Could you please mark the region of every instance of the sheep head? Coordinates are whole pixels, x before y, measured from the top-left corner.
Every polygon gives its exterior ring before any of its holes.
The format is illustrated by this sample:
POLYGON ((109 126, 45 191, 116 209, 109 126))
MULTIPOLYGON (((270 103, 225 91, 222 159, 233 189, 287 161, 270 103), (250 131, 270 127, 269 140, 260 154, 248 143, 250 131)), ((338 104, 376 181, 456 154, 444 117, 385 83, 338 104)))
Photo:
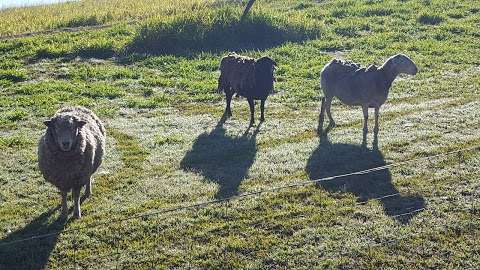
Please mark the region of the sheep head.
POLYGON ((269 57, 265 56, 256 60, 255 67, 256 73, 258 74, 262 74, 262 76, 264 76, 271 77, 273 80, 273 73, 277 64, 274 60, 269 57))
POLYGON ((61 151, 66 152, 70 151, 75 144, 80 130, 87 122, 78 118, 78 117, 70 115, 58 115, 48 120, 44 121, 44 123, 48 128, 48 132, 61 151))
POLYGON ((418 69, 414 62, 407 56, 403 54, 398 54, 391 57, 386 61, 385 65, 388 65, 392 71, 393 71, 397 74, 406 73, 404 74, 415 75, 418 71, 418 69))
POLYGON ((265 56, 260 58, 256 61, 256 66, 264 66, 269 67, 273 70, 277 65, 277 63, 272 59, 269 57, 265 56))

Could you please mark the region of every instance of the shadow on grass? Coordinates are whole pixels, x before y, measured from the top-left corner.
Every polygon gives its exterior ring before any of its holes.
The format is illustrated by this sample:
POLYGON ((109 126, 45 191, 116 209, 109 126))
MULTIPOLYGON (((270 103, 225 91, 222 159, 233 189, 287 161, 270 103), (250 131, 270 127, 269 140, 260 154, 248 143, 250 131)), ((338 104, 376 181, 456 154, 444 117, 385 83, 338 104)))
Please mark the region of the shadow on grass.
MULTIPOLYGON (((340 175, 364 170, 386 165, 386 163, 382 153, 377 150, 368 150, 360 145, 344 144, 340 143, 332 144, 326 136, 322 136, 319 145, 309 158, 306 169, 310 179, 313 180, 336 175, 340 175)), ((361 202, 399 192, 392 183, 391 171, 387 170, 377 171, 362 175, 355 175, 342 178, 338 178, 331 181, 319 182, 319 186, 332 193, 341 192, 351 193, 358 197, 358 201, 361 202)), ((412 214, 401 216, 396 216, 425 207, 425 203, 423 198, 418 196, 405 196, 400 194, 396 196, 380 199, 386 215, 393 217, 402 224, 407 224, 414 215, 412 214)))
POLYGON ((46 47, 37 49, 33 57, 29 59, 29 63, 33 64, 45 59, 61 59, 65 62, 73 61, 78 58, 83 59, 88 59, 92 58, 97 59, 107 59, 111 58, 117 54, 117 50, 113 44, 113 42, 104 42, 102 41, 91 44, 84 44, 81 46, 66 50, 59 49, 53 46, 46 46, 46 47))
POLYGON ((4 244, 21 239, 27 238, 35 235, 46 234, 54 232, 61 231, 65 228, 67 221, 61 218, 51 221, 52 214, 60 208, 58 207, 46 212, 36 218, 23 228, 11 233, 5 238, 0 240, 0 269, 43 269, 47 268, 48 261, 50 254, 54 248, 58 239, 58 234, 52 235, 44 238, 40 238, 17 243, 11 245, 1 246, 4 244))
POLYGON ((219 189, 214 198, 223 198, 232 196, 238 194, 238 189, 241 182, 247 175, 250 168, 254 162, 257 150, 256 141, 256 136, 262 123, 260 123, 256 128, 252 134, 249 134, 250 127, 243 135, 234 137, 226 135, 223 125, 227 117, 223 116, 213 131, 204 133, 197 137, 191 149, 186 154, 180 164, 183 170, 188 171, 199 172, 208 180, 219 184, 219 189))
POLYGON ((168 19, 154 20, 147 21, 138 31, 133 40, 125 47, 125 51, 130 54, 166 55, 191 56, 204 52, 214 52, 256 49, 260 50, 274 47, 286 42, 300 42, 310 39, 319 38, 322 26, 305 20, 283 17, 276 14, 253 12, 241 21, 241 10, 229 7, 225 7, 212 10, 208 9, 168 19))

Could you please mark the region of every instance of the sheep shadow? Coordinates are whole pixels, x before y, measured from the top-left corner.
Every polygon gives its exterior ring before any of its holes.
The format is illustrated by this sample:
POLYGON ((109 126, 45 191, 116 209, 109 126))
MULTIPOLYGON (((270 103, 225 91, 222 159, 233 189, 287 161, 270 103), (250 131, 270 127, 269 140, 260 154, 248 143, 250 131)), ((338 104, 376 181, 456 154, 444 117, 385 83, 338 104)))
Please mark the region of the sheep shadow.
POLYGON ((256 137, 262 122, 257 126, 254 132, 250 134, 251 125, 242 136, 231 136, 227 135, 223 126, 227 118, 225 114, 211 132, 205 132, 197 137, 192 147, 185 155, 180 164, 181 168, 185 171, 192 172, 197 172, 204 176, 207 180, 218 184, 219 188, 215 196, 218 199, 233 196, 238 194, 238 189, 243 179, 247 176, 249 169, 254 162, 257 150, 256 141, 256 137))
POLYGON ((42 238, 36 238, 26 241, 14 243, 10 245, 8 243, 31 237, 36 235, 45 234, 62 231, 68 222, 60 217, 51 222, 50 217, 61 207, 56 207, 42 214, 33 220, 26 226, 16 231, 11 233, 5 238, 0 240, 0 269, 43 269, 47 268, 48 260, 52 251, 54 248, 58 239, 59 234, 55 234, 42 238))
MULTIPOLYGON (((339 143, 332 143, 328 140, 328 136, 321 136, 319 145, 312 154, 307 163, 306 170, 310 179, 314 180, 326 177, 351 173, 386 165, 383 155, 379 150, 366 150, 364 146, 339 143)), ((388 168, 387 170, 375 171, 361 175, 354 175, 342 178, 338 178, 328 181, 318 182, 318 186, 323 188, 331 193, 342 192, 351 193, 358 197, 358 202, 365 202, 371 199, 377 199, 384 196, 399 193, 392 182, 392 177, 388 168)), ((405 213, 425 207, 424 197, 399 195, 383 198, 379 200, 383 206, 385 214, 393 218, 402 224, 408 224, 410 220, 415 214, 397 216, 405 213)))

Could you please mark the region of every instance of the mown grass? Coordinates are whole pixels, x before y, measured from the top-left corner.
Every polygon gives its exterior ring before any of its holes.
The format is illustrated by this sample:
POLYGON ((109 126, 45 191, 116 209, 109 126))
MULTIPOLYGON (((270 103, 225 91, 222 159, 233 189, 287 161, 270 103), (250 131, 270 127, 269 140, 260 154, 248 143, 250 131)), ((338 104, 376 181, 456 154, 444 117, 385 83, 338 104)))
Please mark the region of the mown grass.
MULTIPOLYGON (((401 268, 424 269, 475 269, 480 262, 477 240, 480 236, 479 211, 479 150, 411 164, 364 176, 355 176, 341 181, 288 189, 221 204, 141 218, 89 228, 93 224, 158 210, 360 170, 400 161, 478 145, 480 65, 478 44, 480 13, 475 1, 307 1, 303 0, 257 1, 243 27, 237 20, 241 9, 237 1, 168 1, 162 6, 139 1, 119 0, 113 1, 73 3, 46 8, 17 9, 0 12, 0 32, 7 34, 51 28, 115 22, 143 18, 138 25, 120 24, 109 28, 34 36, 0 42, 0 227, 0 245, 32 235, 60 230, 80 229, 53 237, 10 247, 0 247, 0 269, 21 269, 114 269, 190 268, 199 269, 273 269, 283 268, 356 269, 401 268), (93 196, 82 203, 83 219, 64 222, 58 219, 59 193, 41 177, 37 168, 36 143, 45 128, 42 121, 64 105, 84 105, 94 110, 105 122, 108 130, 107 155, 94 181, 93 196), (419 72, 415 77, 400 76, 393 84, 387 104, 380 110, 380 151, 362 150, 362 110, 333 103, 333 113, 338 125, 326 139, 317 137, 320 69, 333 57, 342 57, 365 64, 380 63, 398 51, 408 55, 418 64, 419 72), (266 122, 248 129, 248 106, 242 98, 233 100, 233 117, 222 123, 221 118, 224 107, 223 96, 216 94, 219 59, 231 49, 255 57, 267 54, 278 62, 276 92, 267 101, 266 122), (261 34, 250 32, 253 26, 261 26, 275 43, 259 40, 261 34), (234 43, 242 36, 229 29, 240 29, 253 44, 234 43), (394 216, 422 207, 426 210, 402 217, 394 216), (374 198, 398 192, 399 196, 380 200, 374 198), (36 15, 33 20, 18 20, 21 12, 27 17, 36 15), (128 51, 135 44, 152 48, 128 51), (177 40, 169 39, 166 33, 176 33, 177 40)), ((372 133, 367 139, 371 148, 372 133)))

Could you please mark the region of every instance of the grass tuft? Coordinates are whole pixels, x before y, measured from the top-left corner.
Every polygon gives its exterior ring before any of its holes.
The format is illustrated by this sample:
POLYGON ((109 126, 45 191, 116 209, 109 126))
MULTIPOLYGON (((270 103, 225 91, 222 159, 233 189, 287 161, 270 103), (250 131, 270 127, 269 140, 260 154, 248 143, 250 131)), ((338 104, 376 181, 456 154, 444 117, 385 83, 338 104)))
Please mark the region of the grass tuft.
POLYGON ((103 59, 113 57, 116 51, 115 47, 112 41, 105 39, 98 41, 94 43, 89 43, 80 46, 74 49, 71 56, 79 56, 85 58, 96 58, 103 59))
POLYGON ((0 149, 9 148, 17 148, 22 147, 29 146, 33 145, 33 142, 22 136, 11 136, 7 137, 0 137, 0 149))
POLYGON ((431 14, 423 13, 418 17, 417 21, 422 24, 429 25, 435 25, 439 24, 445 20, 445 19, 443 16, 435 14, 431 14))
POLYGON ((141 147, 135 138, 131 136, 121 132, 118 130, 112 128, 108 130, 109 135, 113 137, 117 141, 118 145, 118 150, 123 153, 122 158, 121 158, 123 162, 125 167, 128 168, 141 169, 144 161, 147 159, 149 153, 141 147))
POLYGON ((177 135, 166 136, 162 135, 156 135, 154 141, 154 146, 161 146, 167 144, 178 144, 183 143, 184 140, 183 139, 181 136, 177 135))
POLYGON ((98 25, 102 24, 105 20, 100 20, 96 15, 92 15, 90 16, 83 16, 71 18, 70 20, 58 24, 57 27, 74 27, 89 26, 98 25))
POLYGON ((9 69, 5 70, 0 70, 0 80, 4 80, 12 82, 16 82, 25 81, 27 78, 26 74, 24 72, 17 70, 12 69, 9 69))
POLYGON ((151 54, 179 54, 187 52, 243 49, 250 48, 265 48, 280 44, 287 41, 299 41, 320 37, 320 27, 314 23, 307 23, 290 19, 277 17, 264 13, 253 13, 243 21, 239 20, 241 14, 239 10, 232 8, 221 8, 216 10, 203 10, 199 12, 187 14, 170 19, 158 20, 151 20, 142 26, 133 40, 127 47, 127 51, 151 54))
POLYGON ((314 6, 313 5, 312 3, 308 3, 302 2, 298 4, 293 8, 296 10, 302 10, 307 9, 314 6))

